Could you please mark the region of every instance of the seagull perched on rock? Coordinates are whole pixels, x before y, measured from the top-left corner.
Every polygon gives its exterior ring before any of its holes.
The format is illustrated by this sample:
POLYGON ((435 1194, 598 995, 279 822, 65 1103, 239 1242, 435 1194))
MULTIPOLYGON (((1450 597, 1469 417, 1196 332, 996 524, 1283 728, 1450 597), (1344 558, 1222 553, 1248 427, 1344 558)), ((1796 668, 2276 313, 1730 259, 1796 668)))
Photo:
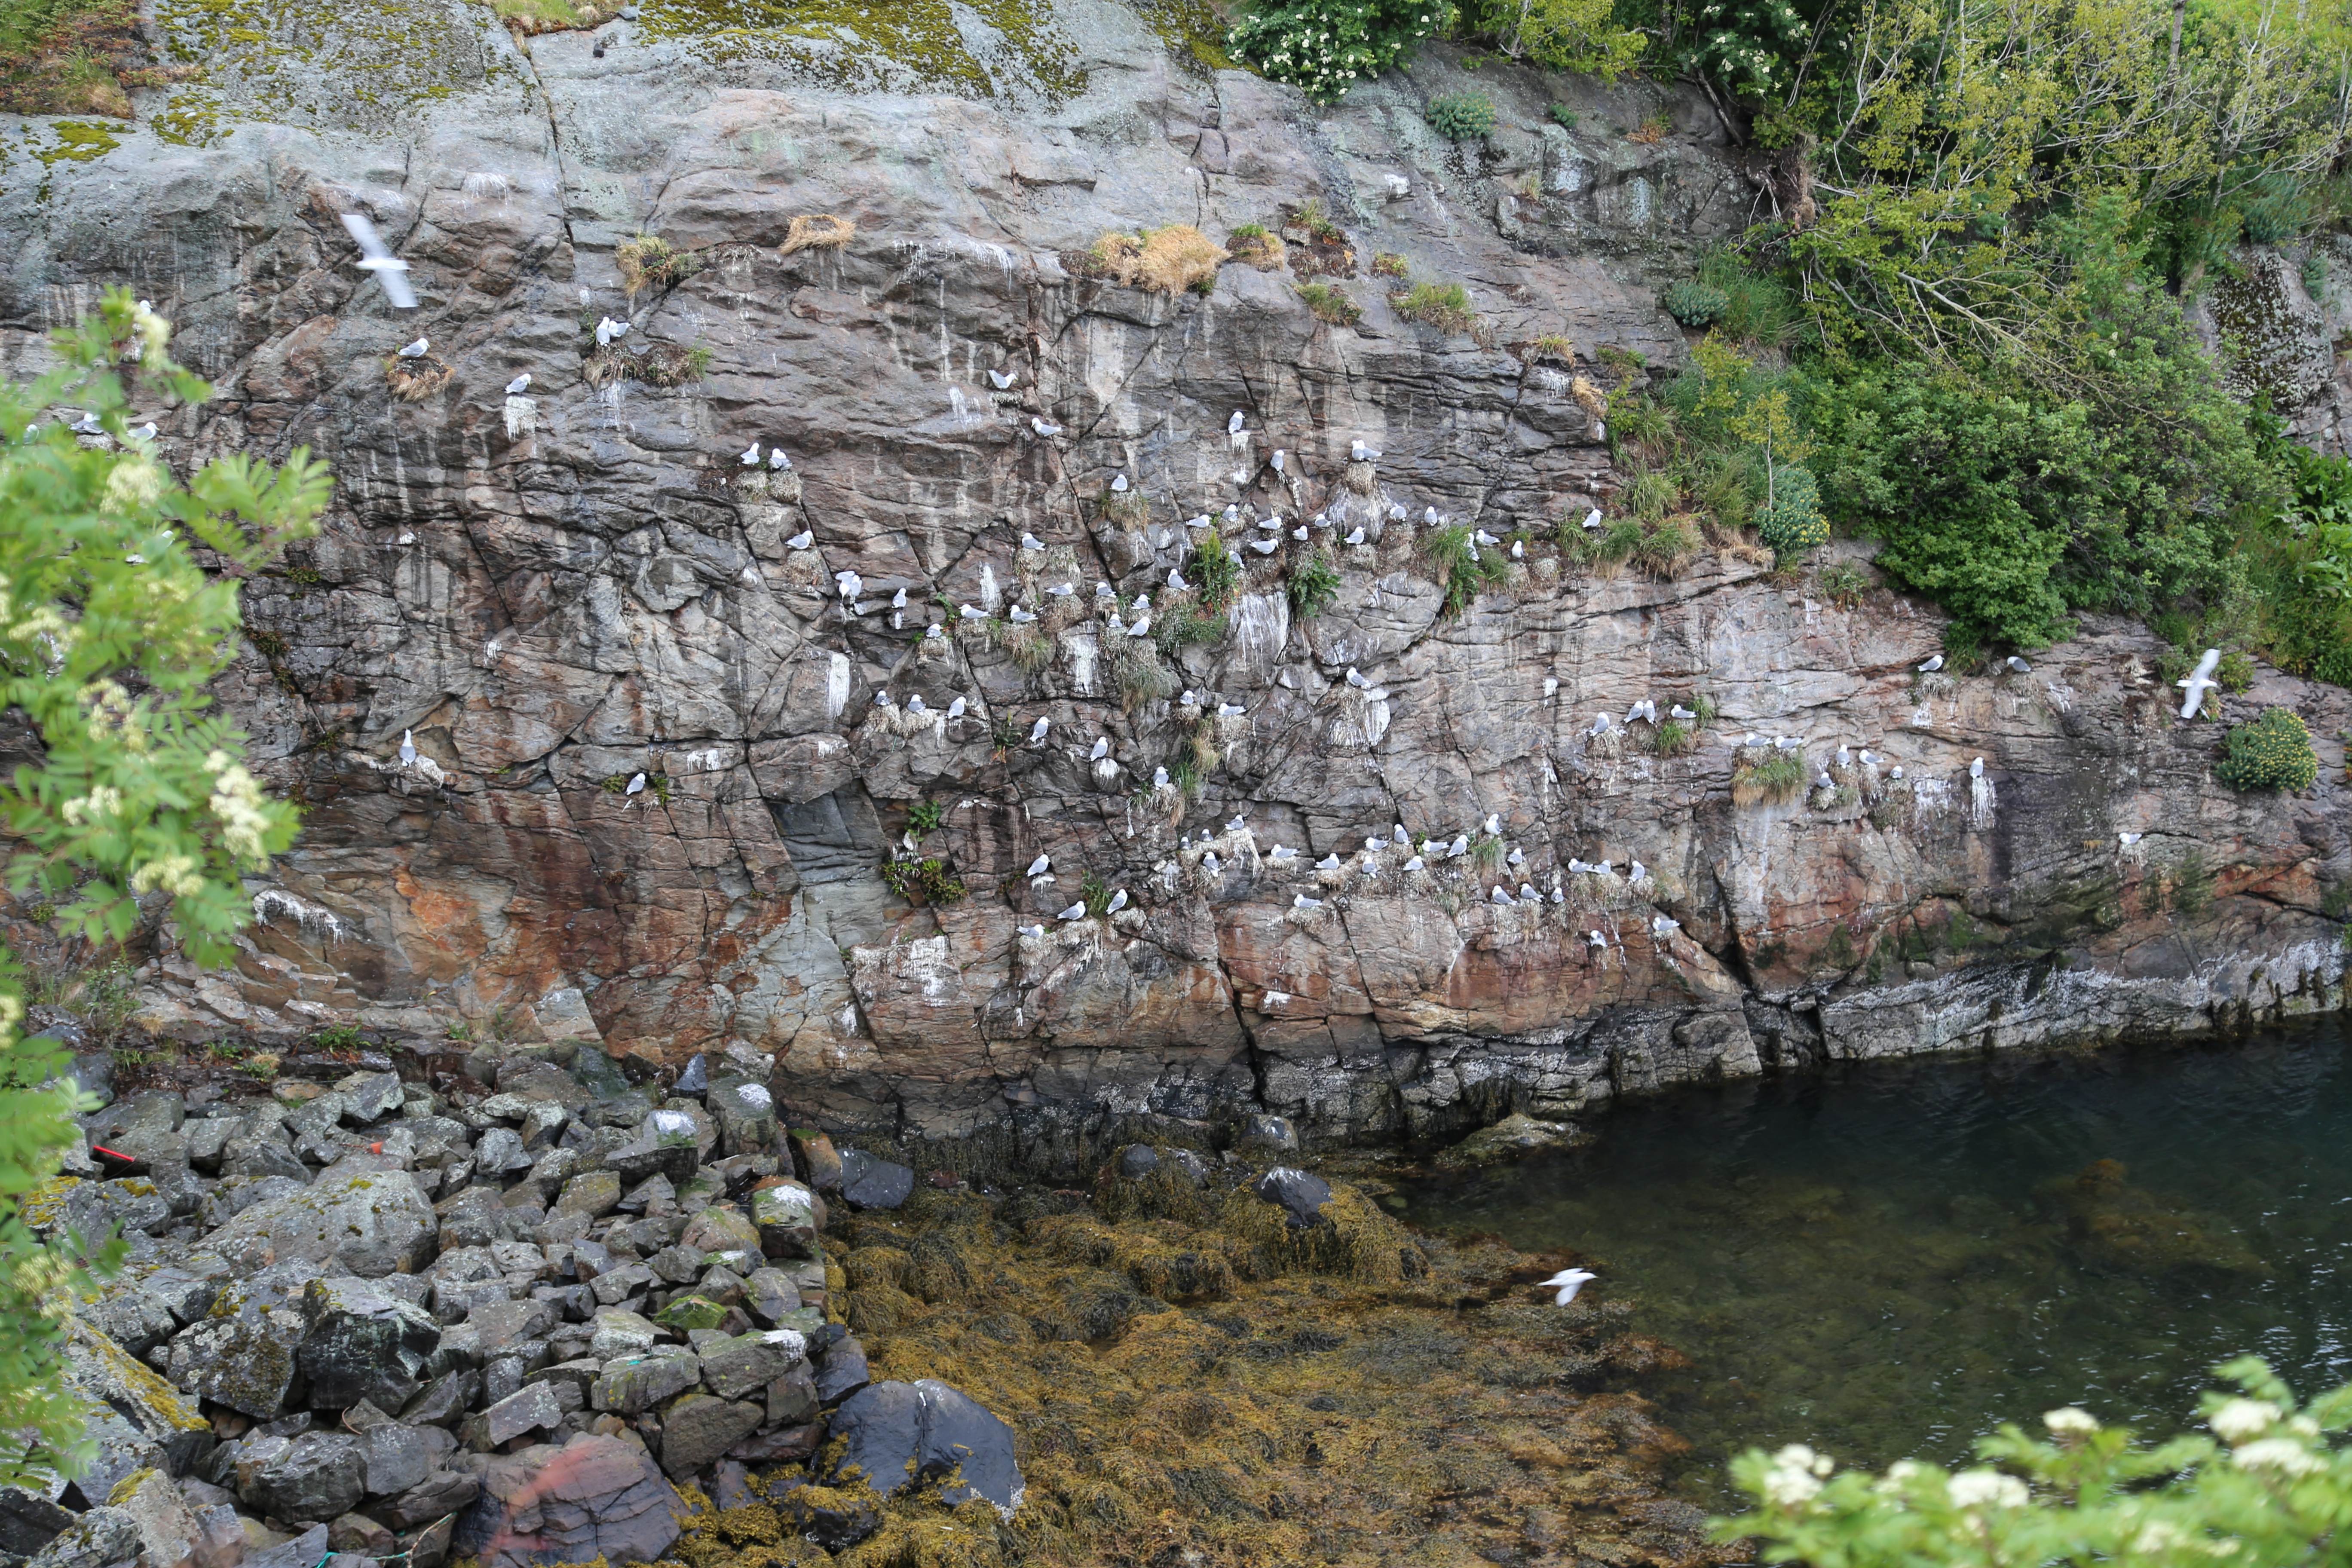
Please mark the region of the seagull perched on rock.
POLYGON ((794 551, 805 551, 814 543, 813 531, 804 530, 785 542, 788 548, 794 551))
POLYGON ((928 625, 924 633, 924 640, 941 640, 944 636, 944 628, 942 625, 936 623, 928 625))
POLYGON ((1685 708, 1678 704, 1671 704, 1669 710, 1669 719, 1678 721, 1696 720, 1697 716, 1695 711, 1685 708))
POLYGON ((1213 849, 1204 853, 1202 863, 1202 868, 1213 877, 1222 875, 1223 864, 1213 849))
POLYGON ((1325 907, 1323 900, 1310 898, 1302 892, 1294 896, 1293 909, 1297 910, 1318 910, 1325 907))
POLYGON ((68 427, 72 432, 79 435, 97 435, 104 433, 104 426, 97 415, 89 414, 68 427))
POLYGON ((788 470, 793 467, 788 454, 781 448, 772 447, 769 458, 769 466, 771 470, 777 471, 788 470))
POLYGON ((1484 826, 1485 833, 1490 836, 1498 836, 1500 828, 1499 813, 1490 813, 1485 820, 1484 826))
POLYGON ((1099 735, 1089 751, 1088 761, 1101 761, 1108 756, 1111 745, 1107 738, 1099 735))
POLYGON ((1628 875, 1629 880, 1637 883, 1646 879, 1648 875, 1646 868, 1637 858, 1631 862, 1628 875))
POLYGON ((1029 736, 1030 742, 1034 744, 1042 742, 1049 731, 1050 721, 1048 718, 1041 717, 1035 721, 1029 736))
POLYGON ((862 592, 863 584, 862 577, 853 570, 845 569, 835 573, 839 595, 845 600, 854 600, 862 592))
POLYGON ((1066 598, 1074 595, 1076 591, 1074 583, 1066 582, 1059 584, 1049 586, 1045 592, 1053 596, 1066 598))
POLYGON ((1120 889, 1114 893, 1106 909, 1106 913, 1116 913, 1127 908, 1129 900, 1128 889, 1120 889))
POLYGON ((2221 658, 2219 648, 2208 648, 2203 654, 2192 673, 2176 683, 2187 692, 2180 710, 2180 717, 2185 720, 2194 718, 2203 706, 2204 692, 2219 684, 2211 679, 2221 658))
POLYGON ((1446 851, 1448 858, 1458 858, 1467 852, 1469 845, 1467 835, 1457 835, 1456 838, 1447 847, 1446 851))
POLYGON ((1072 921, 1084 918, 1086 914, 1086 904, 1082 901, 1070 906, 1059 913, 1057 919, 1063 921, 1072 921))
POLYGON ((1297 851, 1276 842, 1270 853, 1270 858, 1276 862, 1283 862, 1296 858, 1297 851))
POLYGON ((1501 540, 1481 527, 1474 534, 1475 541, 1479 546, 1491 548, 1500 543, 1501 540))
POLYGON ((1407 872, 1418 872, 1424 869, 1425 863, 1423 857, 1416 855, 1408 859, 1402 868, 1407 872))
POLYGON ((967 620, 987 619, 987 612, 976 606, 967 604, 959 605, 959 618, 967 620))
POLYGON ((1242 432, 1245 424, 1244 413, 1237 410, 1231 415, 1227 426, 1228 435, 1236 435, 1242 432))
POLYGON ((1679 929, 1681 923, 1673 918, 1661 914, 1654 917, 1651 923, 1654 936, 1664 937, 1679 929))
POLYGON ((1527 858, 1522 850, 1515 846, 1507 858, 1507 863, 1515 867, 1525 865, 1527 858))
POLYGON ((2119 832, 2117 837, 2119 844, 2124 847, 2128 847, 2141 841, 2145 834, 2137 832, 2119 832))
POLYGON ((151 421, 140 426, 126 432, 127 438, 134 442, 144 443, 153 441, 159 433, 159 427, 156 423, 151 421))
POLYGON ((1893 780, 1899 781, 1905 777, 1905 770, 1900 766, 1895 766, 1891 771, 1890 776, 1893 780))
POLYGON ((1164 789, 1170 787, 1170 779, 1165 765, 1155 767, 1151 786, 1156 789, 1164 789))
POLYGON ((1571 874, 1580 874, 1594 871, 1595 868, 1579 858, 1571 857, 1568 863, 1568 871, 1571 874))
POLYGON ((1603 712, 1597 716, 1594 722, 1588 731, 1589 736, 1599 737, 1607 733, 1612 723, 1609 713, 1603 712))
POLYGON ((1015 624, 1025 624, 1034 623, 1038 618, 1034 613, 1026 610, 1018 605, 1013 605, 1009 611, 1009 619, 1015 624))
POLYGON ((1341 862, 1336 853, 1331 853, 1315 863, 1315 868, 1321 870, 1334 870, 1340 868, 1341 862))
POLYGON ((1573 1301, 1581 1287, 1598 1276, 1591 1271, 1580 1268, 1570 1268, 1559 1272, 1550 1279, 1541 1282, 1540 1289, 1557 1289, 1556 1305, 1565 1306, 1573 1301))
POLYGON ((1271 465, 1278 475, 1286 470, 1286 452, 1283 449, 1276 449, 1271 456, 1271 465))
POLYGON ((1243 705, 1221 702, 1216 709, 1217 716, 1223 718, 1233 718, 1244 716, 1245 709, 1243 705))
POLYGON ((1013 375, 992 369, 987 374, 993 386, 999 391, 1010 389, 1017 377, 1013 375))
POLYGON ((1602 509, 1596 507, 1590 510, 1582 521, 1582 527, 1588 530, 1595 530, 1601 527, 1603 520, 1602 509))
POLYGON ((1587 935, 1588 944, 1594 949, 1604 949, 1608 946, 1607 937, 1603 931, 1596 929, 1588 931, 1587 935))
POLYGON ((414 359, 424 357, 429 350, 429 339, 424 335, 396 351, 399 358, 414 359))
POLYGON ((506 387, 506 393, 510 395, 519 395, 526 393, 532 380, 531 374, 526 373, 510 381, 506 387))
POLYGON ((1181 576, 1181 568, 1171 569, 1167 580, 1167 586, 1173 591, 1186 591, 1190 586, 1181 576))
POLYGON ((1937 672, 1942 668, 1945 661, 1943 654, 1939 652, 1915 667, 1916 672, 1927 673, 1937 672))
POLYGON ((1366 541, 1365 530, 1360 526, 1357 526, 1346 536, 1342 542, 1349 546, 1361 546, 1366 541))
POLYGON ((1497 905, 1510 905, 1516 902, 1510 893, 1501 885, 1497 884, 1492 890, 1490 897, 1491 901, 1497 905))
POLYGON ((1973 759, 1969 768, 1969 776, 1973 779, 1981 779, 1984 774, 1984 759, 1979 756, 1973 759))
POLYGON ((1045 928, 1041 924, 1034 924, 1018 927, 1019 934, 1024 938, 1034 940, 1043 938, 1045 933, 1045 928))
POLYGON ((1248 542, 1248 547, 1262 556, 1270 556, 1279 546, 1279 540, 1255 540, 1248 542))
POLYGON ((1062 426, 1040 417, 1033 416, 1031 423, 1034 430, 1040 437, 1051 437, 1062 434, 1062 426))
POLYGON ((1125 493, 1129 489, 1129 482, 1124 471, 1117 472, 1109 487, 1113 493, 1125 493))
POLYGON ((358 214, 341 214, 339 219, 363 253, 358 265, 362 269, 375 274, 392 305, 397 309, 414 309, 418 302, 404 275, 408 264, 394 256, 369 218, 358 214))
POLYGON ((1525 560, 1524 542, 1516 539, 1512 542, 1510 552, 1511 556, 1514 560, 1525 560))
POLYGON ((1541 896, 1532 885, 1523 881, 1519 886, 1518 893, 1521 901, 1528 903, 1541 903, 1541 896))
POLYGON ((1803 743, 1801 738, 1776 736, 1772 742, 1776 750, 1786 752, 1801 750, 1803 743))
POLYGON ((399 762, 404 766, 413 765, 416 760, 418 753, 413 742, 413 731, 404 730, 402 742, 398 750, 399 762))
POLYGON ((907 706, 908 712, 916 714, 925 714, 929 710, 920 694, 910 694, 907 706))
POLYGON ((2012 655, 2004 659, 2005 665, 2013 673, 2021 675, 2032 673, 2032 668, 2030 662, 2018 656, 2012 655))
POLYGON ((1874 766, 1879 759, 1873 752, 1866 748, 1859 753, 1859 760, 1864 766, 1874 766))
POLYGON ((1355 666, 1349 666, 1343 675, 1347 685, 1362 689, 1373 684, 1359 671, 1355 666))
POLYGON ((1030 863, 1024 875, 1033 879, 1046 875, 1050 870, 1051 862, 1049 854, 1042 853, 1030 863))
POLYGON ((1378 459, 1382 454, 1379 451, 1370 447, 1360 438, 1351 441, 1350 455, 1351 461, 1367 462, 1378 459))
POLYGON ((1406 830, 1402 823, 1397 823, 1392 826, 1391 836, 1393 842, 1399 845, 1409 843, 1409 837, 1406 830))
POLYGON ((1630 724, 1637 720, 1644 721, 1654 726, 1656 722, 1655 708, 1653 700, 1643 700, 1630 706, 1624 722, 1630 724))
POLYGON ((740 454, 739 460, 741 465, 747 467, 756 467, 760 459, 761 448, 760 443, 755 441, 746 450, 740 454))
POLYGON ((1830 789, 1834 787, 1834 781, 1828 771, 1822 770, 1817 775, 1815 783, 1818 788, 1830 789))
POLYGON ((1042 542, 1036 539, 1033 532, 1024 531, 1020 539, 1020 548, 1025 552, 1043 552, 1046 548, 1042 542))
POLYGON ((626 334, 630 324, 625 321, 618 321, 605 316, 600 321, 596 329, 595 335, 600 347, 606 346, 626 334))

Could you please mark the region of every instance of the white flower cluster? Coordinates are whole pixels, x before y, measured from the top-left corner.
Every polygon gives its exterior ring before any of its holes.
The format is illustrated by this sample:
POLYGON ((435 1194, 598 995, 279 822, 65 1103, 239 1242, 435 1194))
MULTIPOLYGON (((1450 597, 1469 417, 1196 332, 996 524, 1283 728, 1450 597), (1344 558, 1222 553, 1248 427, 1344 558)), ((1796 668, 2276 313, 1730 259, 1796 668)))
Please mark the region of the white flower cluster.
POLYGON ((1957 1473, 1948 1481, 1948 1494, 1954 1506, 1964 1509, 2021 1508, 2029 1501, 2029 1489, 2022 1480, 1987 1468, 1979 1468, 1957 1473))
POLYGON ((122 798, 119 791, 110 786, 95 785, 88 795, 65 802, 59 808, 60 815, 68 824, 74 826, 96 826, 104 818, 117 815, 121 811, 122 798))
POLYGON ((2099 1430, 2099 1423, 2087 1413, 2077 1408, 2069 1407, 2046 1412, 2042 1417, 2046 1426, 2054 1436, 2064 1439, 2087 1436, 2099 1430))
POLYGON ((145 455, 133 453, 121 458, 110 471, 100 504, 108 511, 126 516, 146 512, 163 493, 165 475, 160 465, 145 455))
POLYGON ((1357 79, 1369 79, 1391 65, 1408 47, 1435 30, 1437 13, 1413 9, 1391 0, 1291 0, 1288 4, 1266 7, 1243 18, 1229 34, 1229 47, 1269 78, 1298 85, 1311 100, 1323 103, 1334 102, 1357 79))
POLYGON ((1821 1492, 1822 1482, 1834 1468, 1832 1459, 1805 1445, 1798 1444, 1784 1447, 1774 1455, 1762 1482, 1766 1501, 1778 1507, 1804 1508, 1821 1492))
POLYGON ((131 885, 135 893, 161 890, 176 897, 192 897, 202 891, 205 884, 194 858, 186 856, 171 856, 140 867, 132 875, 131 885))
POLYGON ((2273 1402, 2237 1396, 2227 1401, 2217 1408, 2208 1422, 2215 1434, 2224 1441, 2234 1445, 2247 1442, 2260 1436, 2281 1418, 2284 1411, 2273 1402))
POLYGON ((270 826, 260 787, 252 775, 224 751, 215 750, 206 756, 205 768, 215 774, 215 785, 209 803, 213 813, 222 825, 223 838, 230 851, 239 858, 258 863, 267 859, 263 838, 270 826))

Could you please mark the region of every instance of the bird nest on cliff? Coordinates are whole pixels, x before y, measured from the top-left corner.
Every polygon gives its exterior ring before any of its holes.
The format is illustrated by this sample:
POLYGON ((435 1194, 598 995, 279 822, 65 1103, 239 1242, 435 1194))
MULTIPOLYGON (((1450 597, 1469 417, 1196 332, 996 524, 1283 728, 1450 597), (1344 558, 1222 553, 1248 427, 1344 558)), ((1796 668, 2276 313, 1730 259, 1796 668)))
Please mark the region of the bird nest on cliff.
POLYGON ((1123 286, 1171 294, 1187 289, 1205 294, 1213 289, 1217 268, 1230 256, 1192 226, 1176 225, 1131 235, 1115 232, 1105 233, 1088 250, 1064 252, 1060 258, 1066 269, 1076 275, 1113 280, 1123 286))
POLYGON ((438 392, 448 383, 454 374, 451 366, 436 356, 426 354, 411 358, 395 356, 384 360, 384 378, 394 395, 404 401, 420 402, 438 392))
POLYGON ((709 347, 655 342, 637 353, 625 352, 616 344, 597 348, 583 359, 582 375, 591 386, 602 390, 624 379, 634 379, 649 387, 669 390, 702 377, 707 372, 712 357, 709 347))
POLYGON ((856 222, 832 215, 798 215, 791 219, 786 237, 778 249, 780 258, 788 258, 804 249, 820 248, 839 248, 845 246, 857 231, 856 222))

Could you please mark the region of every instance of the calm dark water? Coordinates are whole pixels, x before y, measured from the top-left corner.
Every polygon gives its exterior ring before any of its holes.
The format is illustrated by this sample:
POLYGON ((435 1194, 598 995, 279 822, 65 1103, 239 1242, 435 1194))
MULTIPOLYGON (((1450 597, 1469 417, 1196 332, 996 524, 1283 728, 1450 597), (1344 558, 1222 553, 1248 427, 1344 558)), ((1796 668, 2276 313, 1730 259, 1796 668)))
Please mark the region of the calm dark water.
POLYGON ((1471 1177, 1407 1188, 1402 1217, 1427 1229, 1495 1231, 1522 1247, 1577 1247, 1601 1274, 1595 1289, 1639 1300, 1641 1325, 1692 1356, 1694 1367, 1643 1384, 1695 1449, 1680 1482, 1695 1499, 1724 1505, 1723 1461, 1747 1446, 1809 1441, 1845 1464, 1966 1458, 1977 1435, 2067 1404, 2154 1434, 2186 1426, 2214 1363, 2250 1351, 2267 1357, 2304 1395, 2352 1377, 2352 1039, 2336 1022, 2220 1047, 2121 1049, 2031 1062, 1913 1063, 1678 1094, 1612 1112, 1591 1147, 1471 1177))

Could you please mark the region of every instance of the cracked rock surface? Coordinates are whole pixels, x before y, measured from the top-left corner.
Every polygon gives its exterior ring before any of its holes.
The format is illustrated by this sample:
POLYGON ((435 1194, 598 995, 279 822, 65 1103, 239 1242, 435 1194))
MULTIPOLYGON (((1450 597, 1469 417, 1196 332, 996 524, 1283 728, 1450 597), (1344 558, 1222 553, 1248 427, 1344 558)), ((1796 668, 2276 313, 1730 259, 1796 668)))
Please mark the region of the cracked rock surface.
MULTIPOLYGON (((1136 1120, 1280 1114, 1314 1137, 1457 1131, 1516 1110, 1548 1121, 1657 1086, 1840 1058, 2189 1029, 2342 1005, 2345 958, 2322 899, 2347 877, 2344 691, 2266 674, 2222 718, 2293 706, 2320 739, 2323 782, 2302 797, 2233 795, 2210 777, 2223 725, 2171 719, 2145 631, 2095 618, 2023 676, 1919 677, 1938 618, 1884 587, 1846 605, 1727 549, 1670 581, 1587 573, 1550 541, 1616 491, 1601 399, 1685 351, 1651 290, 1748 220, 1757 192, 1703 99, 1457 65, 1444 48, 1324 112, 1244 72, 1200 73, 1121 5, 1050 5, 1052 49, 827 78, 799 41, 739 47, 630 23, 517 42, 457 0, 403 0, 271 57, 210 10, 157 23, 208 76, 87 157, 15 160, 0 187, 0 351, 20 368, 98 287, 129 281, 178 323, 177 351, 220 388, 202 410, 158 410, 171 461, 314 448, 339 479, 324 534, 245 594, 251 648, 224 696, 308 826, 265 886, 235 973, 202 976, 166 946, 142 972, 145 1025, 172 1038, 296 1040, 337 1016, 427 1040, 460 1015, 667 1063, 733 1042, 772 1060, 590 1182, 548 1168, 543 1202, 587 1216, 773 1135, 777 1116, 937 1143, 947 1164, 1019 1146, 1047 1163, 1136 1120), (1120 287, 1075 258, 1104 231, 1281 222, 1312 197, 1343 231, 1356 327, 1318 321, 1290 271, 1228 262, 1207 296, 1120 287), (1429 512, 1526 542, 1503 576, 1452 617, 1422 542, 1429 512), (1197 641, 1125 635, 1197 608, 1199 517, 1246 549, 1220 626, 1197 641), (1831 784, 1772 803, 1733 799, 1736 740, 1788 736, 1831 784), (355 268, 337 214, 373 213, 425 301, 397 316, 355 268), (1397 315, 1391 273, 1466 285, 1483 325, 1454 335, 1397 315), (1437 142, 1417 106, 1467 85, 1496 95, 1501 128, 1483 144, 1437 142), (421 331, 451 375, 419 402, 392 395, 385 356, 421 331), (1717 717, 1678 755, 1627 709, 1705 699, 1717 717), (893 857, 935 859, 965 896, 911 903, 881 879, 893 857), (628 291, 616 250, 656 234, 695 268, 628 291), (411 63, 362 96, 321 59, 395 47, 411 63), (1330 603, 1304 615, 1286 584, 1311 555, 1337 571, 1330 603), (845 245, 799 245, 796 220, 854 222, 845 245), (1654 115, 1675 129, 1655 146, 1616 134, 1654 115)), ((413 1268, 421 1209, 407 1199, 330 1238, 326 1190, 235 1192, 217 1202, 238 1268, 413 1268)), ((188 1156, 250 1183, 300 1179, 377 1108, 380 1082, 299 1121, 197 1134, 188 1156)), ((502 1173, 542 1171, 555 1122, 541 1115, 472 1145, 502 1173)), ((167 1166, 189 1131, 146 1118, 124 1135, 167 1166)), ((495 1223, 442 1213, 442 1241, 496 1247, 495 1223)))

